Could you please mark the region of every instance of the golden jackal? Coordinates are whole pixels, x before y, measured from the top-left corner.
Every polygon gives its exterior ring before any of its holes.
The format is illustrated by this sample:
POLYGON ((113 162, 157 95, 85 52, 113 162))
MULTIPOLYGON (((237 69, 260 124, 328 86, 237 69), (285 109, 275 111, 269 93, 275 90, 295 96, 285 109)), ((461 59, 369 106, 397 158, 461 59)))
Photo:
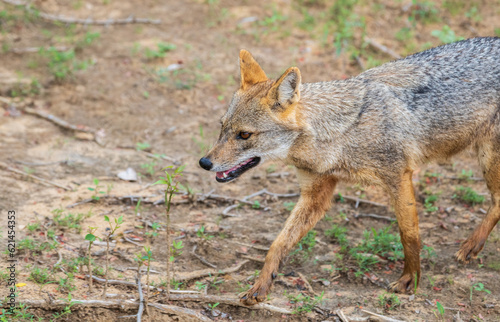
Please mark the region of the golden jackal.
POLYGON ((278 80, 270 80, 249 52, 242 50, 240 54, 241 85, 234 95, 227 112, 223 117, 220 136, 216 144, 199 163, 204 169, 214 171, 218 182, 229 182, 266 159, 279 159, 297 168, 301 196, 281 232, 271 246, 258 280, 241 298, 242 303, 250 305, 264 300, 277 273, 280 261, 323 216, 329 207, 336 183, 340 180, 345 180, 380 185, 386 188, 394 204, 405 256, 403 275, 390 286, 393 291, 404 292, 420 279, 420 253, 421 247, 415 198, 412 182, 412 171, 426 161, 449 157, 471 146, 476 150, 485 180, 492 196, 492 204, 483 221, 462 245, 455 257, 464 263, 476 257, 483 247, 486 239, 500 218, 500 38, 475 38, 438 47, 368 70, 348 80, 301 84, 300 69, 291 66, 278 80))

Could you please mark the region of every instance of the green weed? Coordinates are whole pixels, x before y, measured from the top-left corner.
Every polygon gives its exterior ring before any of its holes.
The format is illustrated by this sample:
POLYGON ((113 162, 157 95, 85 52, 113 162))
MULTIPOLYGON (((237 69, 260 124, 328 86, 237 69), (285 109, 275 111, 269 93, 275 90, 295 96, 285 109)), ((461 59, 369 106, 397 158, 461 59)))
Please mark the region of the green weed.
POLYGON ((459 36, 456 36, 454 31, 448 26, 444 25, 441 30, 432 30, 431 35, 439 39, 442 43, 447 44, 445 43, 450 43, 462 40, 464 40, 464 38, 459 36))
POLYGON ((436 205, 435 207, 435 203, 438 199, 438 196, 434 194, 431 194, 431 195, 425 198, 424 205, 425 211, 429 213, 435 212, 439 209, 436 205))
POLYGON ((297 314, 308 313, 313 310, 315 306, 320 305, 323 301, 324 292, 321 293, 321 295, 312 297, 306 296, 301 293, 297 295, 288 295, 285 291, 285 296, 289 299, 290 303, 294 305, 293 314, 297 314))
POLYGON ((333 224, 331 229, 329 229, 325 231, 325 235, 332 238, 338 242, 341 247, 342 251, 346 251, 348 244, 347 234, 346 236, 347 229, 346 227, 340 226, 336 224, 333 224))
POLYGON ((396 309, 397 307, 401 305, 401 301, 397 295, 393 293, 389 293, 385 292, 384 294, 380 294, 378 298, 380 306, 381 306, 387 311, 396 309))
POLYGON ((290 254, 292 257, 298 254, 301 254, 302 259, 304 260, 308 259, 311 255, 313 249, 316 244, 316 240, 315 238, 317 234, 317 232, 313 230, 311 230, 304 236, 298 244, 295 250, 293 250, 290 254))
POLYGON ((213 238, 215 237, 212 235, 208 235, 205 231, 206 227, 203 225, 196 231, 196 235, 200 238, 205 240, 209 240, 213 238))
POLYGON ((63 208, 57 208, 52 211, 53 215, 53 220, 56 226, 60 228, 64 228, 73 229, 80 233, 82 229, 81 222, 85 219, 91 217, 91 211, 85 214, 81 213, 76 214, 68 213, 65 214, 63 208))
POLYGON ((464 202, 469 205, 474 206, 474 205, 483 203, 485 201, 485 197, 480 195, 471 188, 469 187, 460 187, 456 188, 455 193, 452 198, 454 199, 456 198, 464 202))
POLYGON ((93 192, 93 196, 92 194, 91 198, 97 201, 100 199, 100 194, 105 194, 105 192, 100 190, 101 188, 102 187, 98 184, 100 183, 99 179, 95 178, 94 180, 93 178, 94 187, 89 187, 87 188, 88 190, 93 192))
POLYGON ((144 54, 147 59, 151 59, 162 58, 166 57, 167 52, 171 51, 176 49, 176 46, 173 44, 161 42, 157 44, 157 49, 153 49, 147 48, 145 49, 144 54))

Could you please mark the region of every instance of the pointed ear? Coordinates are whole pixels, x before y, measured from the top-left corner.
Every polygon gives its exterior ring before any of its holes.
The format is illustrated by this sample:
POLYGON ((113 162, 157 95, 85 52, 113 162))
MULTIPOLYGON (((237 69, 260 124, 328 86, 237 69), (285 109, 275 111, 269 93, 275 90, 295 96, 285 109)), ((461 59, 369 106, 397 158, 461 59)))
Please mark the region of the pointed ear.
POLYGON ((241 88, 244 89, 250 86, 260 82, 267 81, 268 79, 264 71, 249 52, 243 49, 240 52, 240 60, 241 82, 241 88))
POLYGON ((270 90, 268 96, 270 99, 275 101, 277 103, 274 105, 285 107, 294 103, 298 102, 300 99, 300 91, 301 77, 300 70, 296 67, 291 67, 285 71, 282 75, 275 83, 270 90))

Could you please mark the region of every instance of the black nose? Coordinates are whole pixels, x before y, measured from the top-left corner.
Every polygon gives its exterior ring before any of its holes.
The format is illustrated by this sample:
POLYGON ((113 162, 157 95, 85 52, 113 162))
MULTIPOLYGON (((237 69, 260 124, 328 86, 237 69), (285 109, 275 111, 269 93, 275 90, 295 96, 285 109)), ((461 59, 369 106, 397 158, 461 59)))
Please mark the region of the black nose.
POLYGON ((207 158, 204 157, 199 160, 199 162, 200 166, 204 169, 206 170, 210 170, 213 166, 212 162, 207 158))

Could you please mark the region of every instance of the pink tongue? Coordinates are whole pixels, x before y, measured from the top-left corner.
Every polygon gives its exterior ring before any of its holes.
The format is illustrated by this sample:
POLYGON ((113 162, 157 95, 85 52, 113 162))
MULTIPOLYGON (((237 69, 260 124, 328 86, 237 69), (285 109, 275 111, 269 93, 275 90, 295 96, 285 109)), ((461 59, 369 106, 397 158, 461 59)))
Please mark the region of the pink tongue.
POLYGON ((250 159, 246 161, 242 163, 241 163, 230 169, 222 172, 216 172, 216 176, 221 179, 224 178, 224 172, 227 175, 229 175, 229 173, 235 170, 251 161, 251 159, 250 159))

